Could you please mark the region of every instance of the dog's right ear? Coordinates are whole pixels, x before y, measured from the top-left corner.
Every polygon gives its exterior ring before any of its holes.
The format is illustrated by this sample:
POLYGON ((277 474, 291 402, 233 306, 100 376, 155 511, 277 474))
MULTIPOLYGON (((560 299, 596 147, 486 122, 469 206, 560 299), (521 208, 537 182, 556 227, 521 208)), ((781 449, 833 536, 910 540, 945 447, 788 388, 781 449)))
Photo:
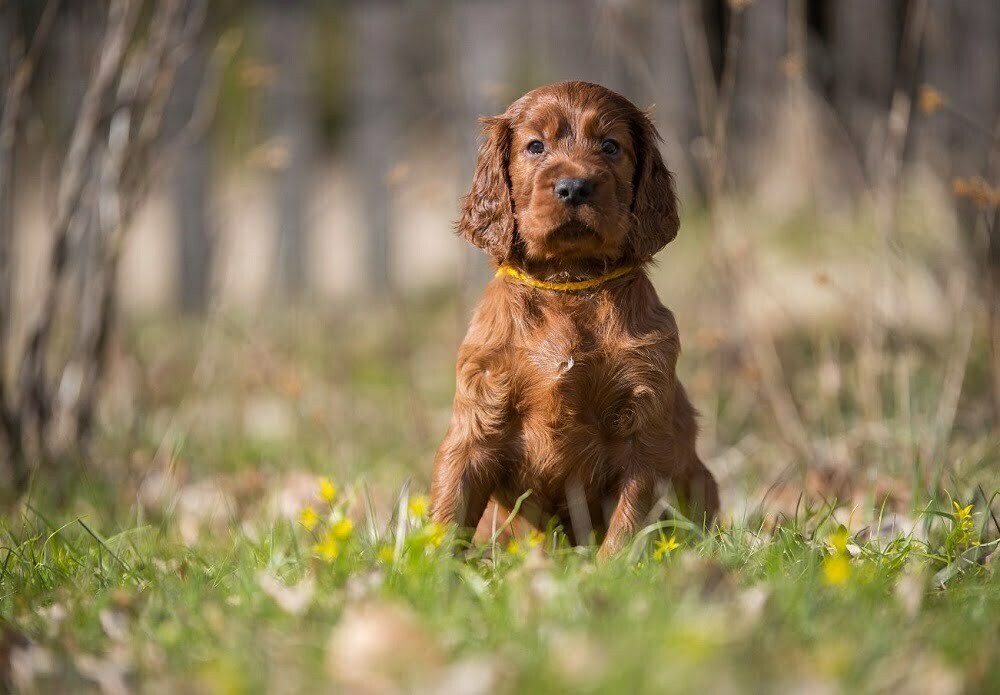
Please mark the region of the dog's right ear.
POLYGON ((458 233, 465 239, 488 252, 499 265, 507 261, 513 250, 515 226, 508 170, 511 145, 510 120, 503 116, 482 119, 483 129, 483 140, 479 148, 476 166, 470 191, 464 200, 461 216, 457 226, 458 233))
POLYGON ((633 135, 637 157, 637 166, 632 207, 635 223, 628 240, 629 256, 632 262, 645 262, 676 237, 679 227, 678 205, 673 176, 665 166, 658 147, 659 136, 647 113, 636 112, 636 121, 633 128, 633 135))

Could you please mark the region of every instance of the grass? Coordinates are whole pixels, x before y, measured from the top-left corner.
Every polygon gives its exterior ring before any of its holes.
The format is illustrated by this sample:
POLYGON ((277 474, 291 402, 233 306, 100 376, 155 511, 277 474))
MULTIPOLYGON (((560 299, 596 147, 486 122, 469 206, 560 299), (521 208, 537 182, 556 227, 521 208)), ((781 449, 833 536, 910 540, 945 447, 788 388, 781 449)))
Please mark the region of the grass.
POLYGON ((821 685, 850 691, 919 690, 929 681, 982 693, 1000 688, 997 666, 1000 593, 994 567, 972 563, 940 586, 955 558, 945 550, 957 526, 946 512, 926 517, 930 538, 861 542, 856 535, 846 549, 827 507, 780 523, 768 533, 746 527, 728 527, 717 534, 676 533, 679 545, 657 561, 650 554, 597 567, 590 552, 560 547, 555 536, 517 550, 478 548, 467 558, 455 558, 419 518, 408 519, 406 540, 397 547, 392 537, 375 541, 364 527, 340 536, 336 558, 324 558, 311 533, 294 521, 275 521, 250 534, 234 529, 185 545, 168 522, 136 524, 106 538, 78 517, 57 528, 34 511, 4 525, 3 612, 13 661, 43 663, 33 686, 43 692, 94 686, 81 665, 94 656, 104 678, 120 677, 140 688, 193 692, 312 691, 334 679, 374 679, 378 673, 425 682, 432 690, 450 677, 508 692, 583 692, 806 689, 821 685), (839 557, 852 555, 845 575, 827 570, 839 557), (339 634, 338 622, 350 620, 352 635, 339 634), (375 633, 373 648, 356 632, 375 633), (296 590, 306 596, 303 608, 294 604, 296 590))
MULTIPOLYGON (((461 328, 450 303, 412 304, 395 317, 298 314, 252 322, 224 315, 196 325, 156 319, 131 326, 106 393, 101 437, 57 478, 38 478, 28 499, 0 514, 0 672, 6 685, 20 692, 337 692, 693 692, 987 692, 1000 690, 1000 590, 996 545, 1000 527, 990 510, 1000 489, 997 436, 984 409, 989 397, 981 380, 969 378, 952 426, 932 448, 920 444, 938 430, 942 364, 951 343, 891 338, 886 348, 880 421, 869 422, 855 386, 859 377, 856 335, 831 326, 818 338, 793 330, 777 344, 788 385, 811 437, 830 460, 803 463, 760 405, 760 374, 682 321, 701 312, 693 304, 678 309, 687 340, 681 375, 703 412, 702 451, 722 482, 727 515, 721 531, 705 534, 682 524, 651 531, 632 555, 598 566, 591 548, 567 548, 557 534, 452 553, 450 530, 432 527, 421 514, 429 463, 448 416, 454 351, 461 328), (332 504, 320 494, 322 475, 338 486, 332 504), (300 515, 308 505, 318 513, 315 528, 307 530, 300 515)), ((986 347, 977 335, 967 367, 970 376, 984 371, 986 347)))

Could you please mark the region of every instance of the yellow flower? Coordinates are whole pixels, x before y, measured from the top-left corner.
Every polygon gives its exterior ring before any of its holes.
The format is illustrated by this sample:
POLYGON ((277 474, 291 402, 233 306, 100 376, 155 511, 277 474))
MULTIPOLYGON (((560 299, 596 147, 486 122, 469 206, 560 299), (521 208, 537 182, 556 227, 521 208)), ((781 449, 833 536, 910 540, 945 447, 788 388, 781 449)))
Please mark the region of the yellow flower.
POLYGON ((842 553, 838 553, 826 557, 823 562, 823 579, 825 584, 833 586, 843 584, 849 579, 851 572, 851 566, 848 557, 842 553))
POLYGON ((410 515, 415 518, 420 519, 426 517, 429 509, 429 501, 427 495, 417 495, 410 498, 408 507, 410 515))
POLYGON ((963 522, 971 517, 971 513, 973 506, 973 504, 963 507, 957 502, 953 501, 954 512, 953 516, 960 522, 963 522))
POLYGON ((447 531, 447 526, 432 521, 428 523, 415 532, 410 538, 411 545, 417 548, 439 547, 444 543, 447 531))
POLYGON ((974 521, 972 515, 973 504, 963 507, 957 502, 953 501, 953 505, 954 511, 952 515, 955 526, 955 531, 953 532, 954 542, 958 545, 962 546, 975 544, 977 541, 973 534, 974 521))
POLYGON ((680 544, 677 540, 675 534, 668 538, 665 535, 661 533, 659 539, 654 548, 653 555, 653 559, 657 561, 661 560, 674 550, 680 546, 680 544))
POLYGON ((337 493, 336 487, 328 477, 321 477, 319 481, 319 493, 322 499, 328 503, 332 503, 336 499, 337 493))
POLYGON ((527 545, 531 547, 536 547, 540 545, 544 542, 546 537, 545 534, 537 529, 532 529, 526 539, 527 545))
POLYGON ((378 553, 378 557, 379 561, 385 564, 391 563, 394 558, 394 551, 392 547, 388 545, 384 545, 379 548, 378 553))
POLYGON ((850 539, 849 533, 845 526, 840 526, 832 535, 828 536, 826 540, 834 549, 837 553, 841 554, 845 553, 847 544, 850 539))
POLYGON ((335 523, 330 530, 330 535, 335 538, 341 540, 347 539, 351 534, 353 530, 353 522, 347 518, 343 518, 335 523))
POLYGON ((443 544, 447 530, 445 526, 436 522, 432 522, 426 527, 425 531, 429 545, 435 547, 439 547, 443 544))
POLYGON ((299 516, 299 521, 307 530, 311 531, 316 527, 319 522, 319 517, 316 511, 310 506, 306 506, 301 512, 299 516))
POLYGON ((328 561, 332 561, 338 557, 340 548, 338 543, 332 534, 327 534, 321 542, 313 546, 313 552, 322 559, 328 561))
POLYGON ((521 547, 519 542, 516 538, 512 538, 508 543, 506 547, 507 554, 508 553, 516 556, 521 554, 521 547))

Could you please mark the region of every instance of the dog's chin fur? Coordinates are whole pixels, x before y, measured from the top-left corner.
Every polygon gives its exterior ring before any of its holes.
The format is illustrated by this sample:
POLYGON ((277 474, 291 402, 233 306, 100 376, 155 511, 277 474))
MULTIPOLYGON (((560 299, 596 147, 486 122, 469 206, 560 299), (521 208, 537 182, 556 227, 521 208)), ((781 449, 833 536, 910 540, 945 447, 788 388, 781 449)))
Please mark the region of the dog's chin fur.
POLYGON ((526 244, 526 263, 535 265, 542 264, 549 264, 553 273, 569 265, 577 265, 581 263, 601 264, 621 255, 617 245, 608 245, 605 236, 592 228, 578 221, 572 221, 563 224, 544 234, 540 242, 526 244))
POLYGON ((571 219, 556 226, 546 233, 546 237, 553 243, 564 243, 590 239, 595 237, 599 237, 598 231, 591 226, 577 219, 571 219))
POLYGON ((601 559, 622 549, 649 517, 662 488, 671 485, 689 519, 710 524, 719 508, 716 482, 695 451, 696 413, 674 373, 680 344, 674 316, 660 303, 643 265, 674 236, 678 225, 673 183, 656 147, 655 130, 645 115, 622 97, 592 83, 568 82, 541 88, 522 97, 501 116, 486 121, 486 137, 458 230, 462 236, 489 252, 497 263, 510 263, 543 280, 590 279, 621 265, 638 267, 583 292, 554 291, 498 276, 487 286, 459 352, 453 418, 435 459, 432 487, 432 516, 438 523, 455 523, 469 535, 481 519, 504 518, 529 489, 533 492, 519 511, 524 522, 542 530, 554 518, 573 542, 587 542, 592 530, 602 540, 601 559), (557 205, 551 193, 552 180, 569 175, 598 179, 595 201, 570 211, 557 205), (549 164, 523 153, 528 140, 539 137, 561 139, 549 164), (612 136, 621 143, 621 157, 602 158, 600 141, 612 136))
POLYGON ((526 229, 522 234, 524 253, 524 263, 547 275, 566 272, 567 268, 578 269, 598 268, 603 269, 623 256, 623 241, 625 233, 618 224, 618 220, 608 220, 602 215, 587 210, 589 214, 578 216, 565 216, 537 231, 533 228, 526 229), (598 226, 590 220, 595 220, 598 226))

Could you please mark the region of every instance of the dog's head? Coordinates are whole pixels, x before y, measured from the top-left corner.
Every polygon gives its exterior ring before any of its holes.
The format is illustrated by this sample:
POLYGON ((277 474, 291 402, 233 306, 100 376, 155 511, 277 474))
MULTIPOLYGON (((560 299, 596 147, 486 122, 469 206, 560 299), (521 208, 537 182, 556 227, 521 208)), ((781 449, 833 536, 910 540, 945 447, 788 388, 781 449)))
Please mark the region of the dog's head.
POLYGON ((484 119, 484 132, 471 189, 465 200, 457 230, 463 237, 490 253, 498 263, 582 261, 637 263, 645 262, 676 236, 679 223, 673 180, 657 148, 659 137, 648 116, 623 97, 598 85, 582 82, 563 82, 535 89, 514 102, 501 116, 484 119))

